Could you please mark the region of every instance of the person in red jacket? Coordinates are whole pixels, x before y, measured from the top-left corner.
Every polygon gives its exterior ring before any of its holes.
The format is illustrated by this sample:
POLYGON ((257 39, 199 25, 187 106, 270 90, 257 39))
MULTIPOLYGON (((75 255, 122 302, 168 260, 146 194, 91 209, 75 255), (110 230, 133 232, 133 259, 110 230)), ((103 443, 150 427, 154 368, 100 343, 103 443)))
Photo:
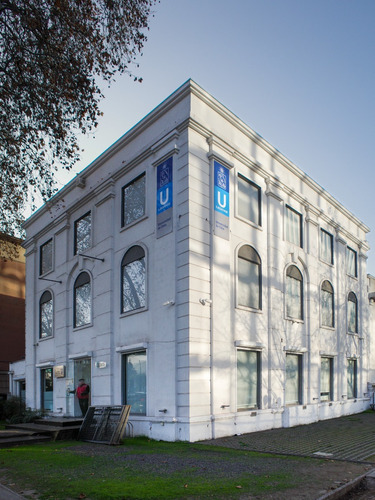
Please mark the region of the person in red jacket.
POLYGON ((83 418, 85 416, 88 409, 89 398, 90 388, 88 384, 86 384, 84 379, 79 379, 79 384, 75 392, 78 399, 79 404, 82 414, 83 418))

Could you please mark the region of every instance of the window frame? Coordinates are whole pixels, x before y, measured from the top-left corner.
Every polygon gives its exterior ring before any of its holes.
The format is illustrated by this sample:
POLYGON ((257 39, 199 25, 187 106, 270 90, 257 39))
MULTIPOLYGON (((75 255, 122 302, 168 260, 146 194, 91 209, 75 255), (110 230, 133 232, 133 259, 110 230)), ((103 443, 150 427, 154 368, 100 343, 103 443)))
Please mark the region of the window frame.
POLYGON ((74 282, 73 289, 73 329, 75 330, 92 326, 93 322, 93 302, 92 298, 93 296, 92 277, 90 273, 86 270, 84 270, 79 273, 74 282), (76 293, 79 288, 83 287, 83 286, 88 283, 90 284, 90 317, 89 322, 77 325, 77 308, 76 306, 77 302, 77 298, 76 293), (80 277, 85 274, 89 277, 89 281, 84 282, 77 285, 80 277))
POLYGON ((46 340, 53 337, 54 335, 54 306, 53 295, 51 291, 49 290, 45 290, 41 295, 39 301, 39 340, 46 340), (42 336, 42 305, 48 303, 46 302, 51 302, 52 311, 52 315, 51 322, 52 322, 51 329, 51 334, 49 335, 42 336), (43 303, 42 301, 43 297, 44 297, 49 294, 50 298, 49 300, 43 300, 43 303))
POLYGON ((358 278, 358 256, 357 251, 352 248, 348 246, 346 248, 346 269, 347 275, 354 278, 358 278), (349 257, 350 253, 352 253, 354 257, 354 275, 349 268, 349 257))
POLYGON ((120 282, 120 315, 123 316, 138 313, 147 310, 148 306, 148 273, 147 258, 147 254, 146 250, 143 245, 139 244, 135 244, 128 248, 124 254, 121 261, 120 282), (144 289, 144 304, 138 307, 124 311, 124 268, 132 263, 143 259, 144 263, 144 279, 143 283, 144 289), (134 249, 139 248, 143 252, 143 256, 124 263, 128 254, 134 249))
POLYGON ((320 241, 319 256, 321 261, 333 266, 334 264, 334 238, 332 234, 328 231, 322 228, 320 228, 320 241), (324 247, 322 239, 323 238, 323 234, 329 237, 330 239, 330 259, 326 260, 323 255, 323 247, 324 247))
POLYGON ((261 312, 262 310, 262 261, 259 254, 255 248, 248 244, 244 244, 239 247, 237 251, 236 271, 236 307, 242 309, 261 312), (239 292, 240 285, 239 276, 239 260, 241 259, 251 264, 258 266, 258 307, 254 307, 245 304, 241 304, 239 298, 240 293, 239 292), (256 256, 258 263, 255 259, 247 258, 244 256, 240 256, 241 250, 246 250, 244 249, 249 248, 256 256))
POLYGON ((147 187, 146 176, 146 172, 144 171, 122 187, 121 190, 121 228, 124 229, 130 227, 144 219, 146 217, 147 199, 146 193, 147 187), (126 199, 125 193, 126 189, 133 184, 134 184, 144 177, 144 193, 143 214, 135 219, 134 219, 128 223, 125 223, 125 197, 126 199))
POLYGON ((236 217, 245 222, 255 227, 260 228, 262 227, 262 188, 254 182, 250 180, 247 176, 238 171, 236 181, 237 181, 236 186, 236 217), (239 201, 240 195, 239 196, 240 189, 239 185, 240 180, 241 180, 257 190, 257 218, 256 216, 257 221, 252 220, 244 215, 240 214, 240 205, 239 201))
POLYGON ((334 289, 332 284, 328 279, 327 281, 326 279, 322 281, 320 288, 320 323, 322 328, 336 329, 335 328, 335 310, 334 289), (332 324, 329 325, 324 323, 324 316, 323 312, 324 308, 323 294, 324 292, 329 293, 331 296, 331 314, 332 324), (327 283, 328 283, 331 288, 331 290, 324 290, 323 288, 326 282, 327 283))
POLYGON ((303 243, 303 217, 302 213, 299 212, 290 206, 291 205, 286 204, 285 207, 285 240, 294 245, 299 247, 300 248, 304 248, 303 243), (293 213, 299 217, 299 243, 293 242, 295 241, 290 241, 287 236, 288 234, 288 223, 289 225, 288 211, 292 212, 293 213))
POLYGON ((39 276, 43 276, 53 271, 54 269, 54 239, 55 238, 51 237, 44 243, 40 245, 39 250, 39 276), (43 249, 50 244, 51 244, 51 267, 46 270, 43 270, 43 249))
POLYGON ((285 363, 285 406, 295 406, 303 404, 303 354, 296 352, 286 352, 285 363), (297 389, 298 395, 297 402, 295 401, 291 402, 287 402, 287 379, 288 381, 287 373, 288 375, 287 368, 287 358, 293 356, 298 360, 297 368, 298 382, 297 380, 298 385, 297 389))
POLYGON ((304 322, 304 278, 302 273, 296 265, 292 263, 286 268, 285 273, 285 319, 300 322, 304 322), (293 297, 290 297, 288 289, 288 282, 289 284, 288 278, 300 282, 300 317, 290 316, 288 313, 288 302, 293 297), (288 271, 294 267, 298 272, 301 278, 300 280, 288 274, 288 271))
POLYGON ((320 402, 332 402, 334 399, 334 381, 333 379, 334 375, 334 361, 333 357, 329 356, 321 356, 320 373, 320 402), (329 392, 322 392, 322 366, 323 360, 328 360, 329 362, 329 392), (328 399, 322 399, 322 394, 327 395, 328 399))
POLYGON ((89 215, 90 215, 90 231, 89 244, 83 251, 83 252, 91 248, 92 248, 92 211, 90 210, 83 215, 74 221, 74 244, 73 242, 74 248, 73 247, 74 253, 74 255, 78 255, 82 252, 77 250, 77 227, 78 223, 89 215))
POLYGON ((357 358, 347 358, 347 399, 350 400, 356 399, 358 396, 358 362, 357 358), (352 393, 349 397, 349 373, 350 375, 349 368, 352 362, 353 364, 353 377, 354 381, 353 388, 353 395, 352 393))
POLYGON ((351 290, 348 294, 347 299, 347 330, 348 334, 358 334, 359 329, 358 312, 358 299, 356 294, 352 291, 351 290), (351 322, 350 319, 350 315, 349 302, 355 304, 355 331, 351 330, 350 329, 351 322), (354 297, 354 300, 350 300, 353 299, 354 297))
POLYGON ((236 412, 252 411, 261 409, 261 373, 262 367, 261 352, 259 349, 243 348, 237 348, 236 351, 236 412), (238 379, 239 368, 238 364, 239 362, 239 358, 238 356, 239 352, 243 352, 254 353, 256 356, 256 383, 255 381, 256 389, 256 404, 251 406, 250 404, 246 406, 239 406, 239 397, 238 393, 239 387, 239 377, 238 379))
POLYGON ((121 372, 122 370, 122 384, 121 382, 122 390, 122 401, 124 405, 131 404, 132 408, 131 409, 130 414, 134 416, 147 416, 148 406, 148 356, 147 349, 138 349, 133 351, 129 351, 122 353, 121 372), (127 357, 138 354, 143 354, 145 357, 145 369, 144 373, 145 379, 145 412, 134 412, 135 405, 130 402, 127 393, 127 357))

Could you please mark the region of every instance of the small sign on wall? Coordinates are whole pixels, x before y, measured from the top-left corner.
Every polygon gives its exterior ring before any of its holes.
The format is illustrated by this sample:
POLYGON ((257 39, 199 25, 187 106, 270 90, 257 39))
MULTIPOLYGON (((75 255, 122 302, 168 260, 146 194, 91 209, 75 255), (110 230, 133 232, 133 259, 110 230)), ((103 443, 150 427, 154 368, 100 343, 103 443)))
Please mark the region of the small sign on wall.
POLYGON ((54 377, 57 378, 64 378, 65 376, 65 365, 57 365, 55 366, 54 367, 54 377))
POLYGON ((173 231, 173 158, 171 157, 166 160, 157 166, 157 191, 156 196, 157 200, 156 207, 156 236, 159 238, 173 231))

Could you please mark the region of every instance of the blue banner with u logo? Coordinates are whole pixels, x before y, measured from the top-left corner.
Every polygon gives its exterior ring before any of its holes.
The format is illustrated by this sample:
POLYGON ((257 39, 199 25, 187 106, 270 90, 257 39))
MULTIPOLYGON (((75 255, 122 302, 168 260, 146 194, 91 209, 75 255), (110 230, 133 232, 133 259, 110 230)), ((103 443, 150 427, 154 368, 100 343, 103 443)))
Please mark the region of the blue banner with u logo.
POLYGON ((157 188, 156 197, 157 201, 156 204, 157 226, 157 238, 161 237, 169 233, 173 230, 173 158, 172 156, 157 166, 157 188))
POLYGON ((229 175, 229 170, 225 167, 216 161, 214 161, 214 220, 214 233, 219 236, 225 239, 229 239, 229 212, 230 208, 229 185, 230 180, 229 175))

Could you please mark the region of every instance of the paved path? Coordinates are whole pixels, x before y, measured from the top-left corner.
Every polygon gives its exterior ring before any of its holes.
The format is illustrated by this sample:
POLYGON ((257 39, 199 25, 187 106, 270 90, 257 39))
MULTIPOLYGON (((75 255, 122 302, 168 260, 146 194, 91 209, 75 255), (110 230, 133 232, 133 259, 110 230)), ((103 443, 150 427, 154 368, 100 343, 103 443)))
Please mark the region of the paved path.
POLYGON ((358 462, 375 463, 375 412, 367 412, 296 427, 276 429, 204 441, 203 443, 245 450, 270 453, 312 457, 316 457, 358 462))

